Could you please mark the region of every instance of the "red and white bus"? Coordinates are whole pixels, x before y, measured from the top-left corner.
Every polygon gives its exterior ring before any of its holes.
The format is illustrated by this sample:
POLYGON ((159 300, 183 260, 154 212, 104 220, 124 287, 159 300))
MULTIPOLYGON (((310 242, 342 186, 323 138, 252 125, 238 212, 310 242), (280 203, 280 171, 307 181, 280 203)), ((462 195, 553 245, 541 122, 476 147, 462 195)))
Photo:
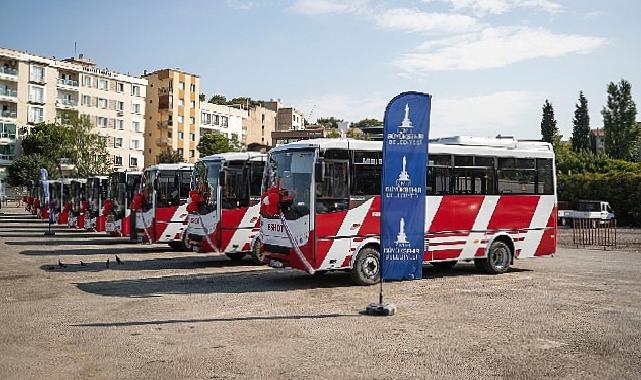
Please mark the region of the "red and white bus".
POLYGON ((266 154, 254 152, 243 152, 241 153, 225 153, 204 157, 196 163, 192 177, 192 190, 187 210, 190 212, 188 232, 189 243, 193 249, 202 252, 222 252, 233 260, 241 260, 247 253, 251 253, 253 261, 260 262, 253 241, 259 230, 259 222, 260 192, 266 157, 266 154))
POLYGON ((109 178, 105 176, 98 176, 94 177, 88 177, 86 187, 87 199, 89 208, 85 213, 85 229, 88 230, 99 232, 105 231, 105 217, 102 212, 104 202, 108 199, 109 185, 109 178))
POLYGON ((131 207, 135 212, 136 232, 146 241, 153 243, 166 243, 175 249, 188 249, 187 237, 184 233, 188 223, 187 200, 189 195, 191 174, 194 165, 190 163, 178 163, 174 164, 156 164, 145 169, 142 177, 141 192, 134 196, 131 207))
POLYGON ((104 207, 106 212, 106 231, 108 235, 115 236, 129 236, 132 223, 132 212, 130 207, 134 194, 139 191, 142 178, 142 173, 138 172, 118 171, 111 174, 109 182, 110 184, 110 196, 108 204, 104 207))
MULTIPOLYGON (((427 176, 424 262, 443 267, 450 267, 461 261, 473 261, 479 269, 489 273, 501 273, 507 271, 514 259, 555 254, 556 248, 556 185, 554 153, 550 144, 502 138, 454 137, 430 140, 427 176)), ((349 270, 357 284, 371 284, 379 281, 380 223, 380 181, 382 165, 382 143, 342 139, 316 139, 276 147, 270 152, 264 177, 260 237, 264 260, 274 267, 293 267, 313 273, 335 270, 349 270)))
POLYGON ((86 199, 86 179, 72 179, 69 186, 70 188, 70 208, 68 218, 68 226, 71 228, 84 229, 84 213, 82 212, 83 208, 83 203, 86 199))

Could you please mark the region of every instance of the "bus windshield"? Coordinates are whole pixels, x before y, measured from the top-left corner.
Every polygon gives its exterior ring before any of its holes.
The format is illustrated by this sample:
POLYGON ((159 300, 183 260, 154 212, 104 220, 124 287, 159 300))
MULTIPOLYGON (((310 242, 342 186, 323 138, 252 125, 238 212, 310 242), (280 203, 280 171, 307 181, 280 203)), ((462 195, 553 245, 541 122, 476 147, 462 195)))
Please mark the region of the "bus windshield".
POLYGON ((75 213, 80 210, 81 202, 84 191, 84 184, 79 181, 73 181, 70 185, 70 192, 72 209, 75 213))
POLYGON ((207 214, 215 211, 217 207, 217 199, 218 195, 217 192, 219 180, 220 166, 220 161, 199 161, 195 168, 195 184, 195 189, 203 196, 203 205, 200 210, 200 214, 207 214))
POLYGON ((156 176, 158 185, 156 198, 157 206, 161 208, 166 207, 177 207, 187 199, 190 189, 190 172, 183 170, 178 171, 174 170, 164 170, 162 171, 156 172, 156 176))
POLYGON ((110 179, 110 197, 112 204, 111 213, 118 219, 125 217, 125 204, 126 189, 125 178, 126 174, 121 172, 116 172, 111 174, 110 179))
POLYGON ((296 219, 309 214, 310 210, 312 189, 312 175, 314 166, 315 154, 315 150, 300 150, 276 152, 272 152, 269 156, 269 160, 266 167, 263 183, 262 192, 266 192, 270 188, 275 187, 279 189, 281 196, 281 204, 284 214, 287 219, 296 219))

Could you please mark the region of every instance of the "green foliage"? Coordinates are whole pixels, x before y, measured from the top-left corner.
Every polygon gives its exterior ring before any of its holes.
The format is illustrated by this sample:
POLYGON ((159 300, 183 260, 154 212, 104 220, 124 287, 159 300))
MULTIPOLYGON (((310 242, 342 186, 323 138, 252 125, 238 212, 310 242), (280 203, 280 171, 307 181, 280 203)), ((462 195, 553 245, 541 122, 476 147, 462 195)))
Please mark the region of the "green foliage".
POLYGON ((199 100, 202 104, 203 101, 204 103, 206 99, 206 95, 203 93, 202 92, 199 96, 199 100))
POLYGON ((581 91, 579 96, 579 100, 576 106, 573 122, 572 149, 576 152, 587 151, 590 149, 590 129, 588 108, 588 104, 587 100, 581 91))
POLYGON ((341 137, 340 130, 339 132, 338 128, 330 128, 325 130, 325 137, 328 138, 337 138, 341 137))
POLYGON ((238 97, 228 100, 225 96, 221 95, 215 95, 210 98, 208 102, 213 104, 226 105, 232 106, 233 105, 240 105, 244 107, 261 105, 262 101, 253 99, 248 97, 238 97))
POLYGON ((27 185, 30 180, 37 180, 40 176, 40 169, 44 168, 48 171, 50 179, 57 179, 59 171, 57 167, 45 157, 39 154, 32 154, 30 155, 23 155, 15 159, 12 164, 8 167, 7 180, 8 184, 13 187, 23 187, 27 185))
POLYGON ((232 152, 238 152, 242 150, 242 144, 237 139, 233 137, 229 139, 221 133, 207 133, 202 135, 197 148, 200 153, 201 157, 208 156, 214 154, 232 152))
POLYGON ((157 155, 156 160, 157 163, 179 163, 183 162, 183 157, 178 151, 169 149, 165 151, 163 151, 157 155))
MULTIPOLYGON (((316 122, 318 124, 323 126, 324 128, 329 129, 338 129, 338 123, 343 121, 342 119, 338 119, 333 117, 328 117, 330 118, 318 118, 316 122)), ((339 135, 340 137, 340 132, 339 135)))
POLYGON ((556 158, 557 172, 565 174, 590 173, 609 173, 613 172, 620 173, 641 173, 641 163, 627 161, 612 158, 603 153, 597 154, 588 151, 576 152, 571 151, 567 145, 562 145, 557 147, 556 152, 556 158))
POLYGON ((47 168, 51 178, 56 178, 59 174, 59 163, 61 158, 67 158, 75 167, 74 176, 85 177, 97 175, 107 175, 111 169, 111 165, 105 142, 97 133, 92 132, 92 124, 87 116, 79 116, 74 113, 66 115, 65 125, 58 123, 44 123, 34 126, 29 134, 22 140, 23 159, 16 159, 9 168, 9 171, 14 173, 12 180, 13 186, 24 186, 30 179, 34 180, 38 178, 40 168, 47 168), (33 167, 40 165, 37 171, 33 167), (32 176, 30 178, 24 177, 28 175, 32 176))
POLYGON ((560 139, 559 132, 557 126, 557 122, 555 119, 553 105, 546 99, 542 109, 543 114, 541 124, 541 130, 542 140, 549 143, 556 145, 559 143, 560 139))
POLYGON ((605 141, 605 149, 607 154, 615 158, 633 160, 638 158, 639 150, 639 143, 641 140, 641 129, 636 122, 636 105, 632 98, 631 91, 631 84, 625 80, 621 80, 619 84, 610 82, 607 89, 608 95, 607 104, 601 111, 604 123, 605 141))
POLYGON ((352 128, 358 128, 360 129, 368 127, 381 127, 383 126, 383 122, 377 119, 369 119, 367 118, 355 123, 350 124, 352 128))
POLYGON ((586 199, 603 200, 608 201, 614 210, 618 221, 620 225, 641 225, 641 173, 611 172, 607 173, 581 173, 569 175, 561 174, 557 177, 558 198, 562 200, 571 200, 586 199))

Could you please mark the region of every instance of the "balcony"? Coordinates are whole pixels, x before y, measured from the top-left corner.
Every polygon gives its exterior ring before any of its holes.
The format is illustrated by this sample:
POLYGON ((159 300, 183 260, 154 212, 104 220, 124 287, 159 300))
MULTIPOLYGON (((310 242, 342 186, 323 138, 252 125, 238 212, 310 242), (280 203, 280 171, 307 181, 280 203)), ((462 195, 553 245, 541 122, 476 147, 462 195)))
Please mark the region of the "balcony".
POLYGON ((16 81, 18 80, 17 75, 17 70, 16 68, 6 67, 0 67, 0 79, 10 80, 12 81, 16 81))
POLYGON ((43 104, 45 103, 44 98, 40 96, 30 95, 29 94, 29 99, 28 99, 30 103, 43 104))
POLYGON ((6 100, 8 101, 17 102, 17 91, 18 90, 5 87, 6 88, 0 88, 0 100, 6 100))
POLYGON ((0 164, 10 164, 15 159, 15 155, 10 155, 0 154, 0 164))
POLYGON ((79 82, 76 80, 59 78, 57 80, 57 86, 59 87, 70 88, 76 90, 77 90, 79 86, 79 82))
POLYGON ((44 116, 42 115, 29 115, 28 119, 28 123, 32 124, 36 124, 43 123, 44 121, 44 116))
POLYGON ((3 110, 1 111, 0 112, 0 118, 5 119, 9 119, 13 120, 17 118, 17 114, 16 110, 3 110))
POLYGON ((156 140, 156 144, 159 146, 168 146, 172 144, 172 139, 170 138, 159 138, 156 140))
POLYGON ((173 120, 167 120, 163 121, 159 121, 157 122, 157 126, 158 128, 162 128, 170 126, 174 125, 173 124, 173 120))
POLYGON ((73 99, 63 98, 60 98, 56 99, 56 106, 57 108, 70 109, 74 108, 78 106, 78 101, 73 99))
POLYGON ((161 110, 169 110, 173 108, 173 104, 170 100, 170 96, 169 95, 165 95, 163 96, 159 96, 158 99, 158 109, 161 110))

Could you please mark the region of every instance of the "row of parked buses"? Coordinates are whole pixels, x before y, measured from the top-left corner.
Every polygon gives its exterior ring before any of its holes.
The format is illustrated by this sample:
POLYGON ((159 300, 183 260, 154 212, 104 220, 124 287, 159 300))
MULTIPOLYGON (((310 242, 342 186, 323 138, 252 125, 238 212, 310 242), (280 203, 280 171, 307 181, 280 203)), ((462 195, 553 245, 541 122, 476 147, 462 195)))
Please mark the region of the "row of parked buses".
MULTIPOLYGON (((220 154, 202 158, 195 164, 161 164, 148 167, 143 173, 117 172, 108 177, 48 181, 51 207, 45 204, 40 184, 35 184, 26 203, 29 210, 45 219, 50 208, 57 223, 122 236, 132 236, 151 243, 168 243, 172 248, 225 254, 235 261, 249 255, 254 262, 303 270, 311 274, 332 271, 350 271, 356 283, 373 284, 379 280, 382 143, 345 139, 314 139, 275 147, 267 154, 249 152, 220 154)), ((554 153, 550 144, 502 138, 453 137, 431 140, 427 167, 424 263, 448 268, 460 261, 473 262, 480 270, 490 273, 502 273, 508 270, 514 259, 555 254, 556 248, 556 185, 554 153)))

